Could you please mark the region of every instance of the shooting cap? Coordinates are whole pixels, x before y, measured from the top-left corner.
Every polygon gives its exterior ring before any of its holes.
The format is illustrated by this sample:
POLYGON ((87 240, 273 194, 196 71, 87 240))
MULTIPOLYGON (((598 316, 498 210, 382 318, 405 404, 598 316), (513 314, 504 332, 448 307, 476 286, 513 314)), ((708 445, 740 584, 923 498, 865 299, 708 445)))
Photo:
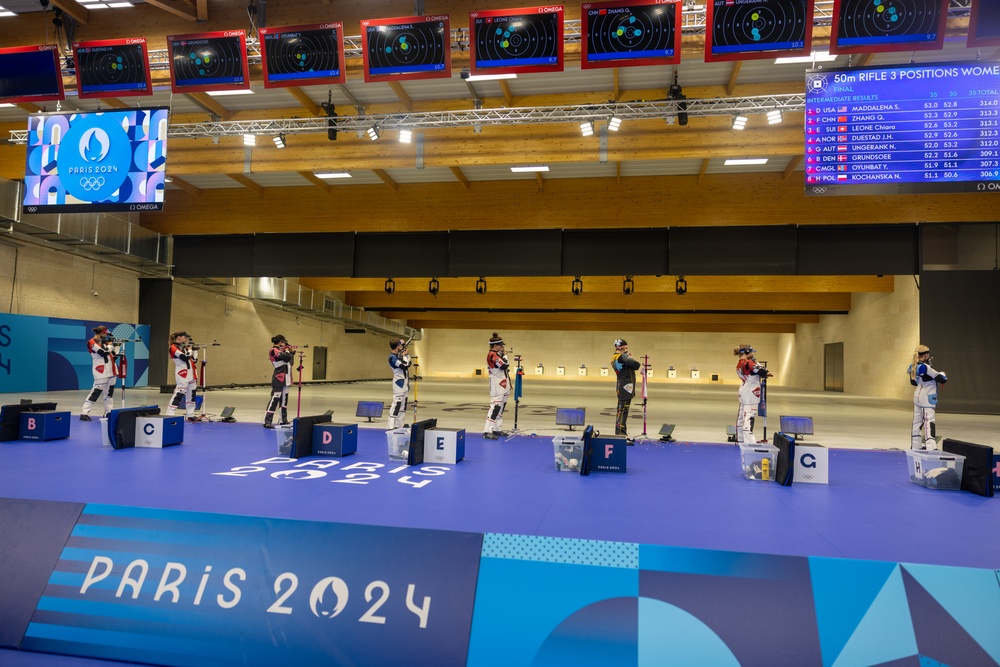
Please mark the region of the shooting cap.
POLYGON ((498 333, 494 332, 491 337, 489 341, 489 346, 491 347, 497 345, 505 345, 503 340, 498 333))
POLYGON ((627 341, 623 339, 619 338, 614 341, 614 346, 616 349, 626 345, 628 345, 627 341))
POLYGON ((275 335, 271 339, 272 344, 277 344, 283 342, 287 343, 287 341, 283 335, 279 334, 275 335))
POLYGON ((92 330, 95 334, 104 333, 108 331, 108 327, 104 325, 100 325, 92 329, 92 330))
POLYGON ((751 354, 757 351, 749 344, 745 343, 741 343, 734 351, 734 355, 747 354, 751 354))

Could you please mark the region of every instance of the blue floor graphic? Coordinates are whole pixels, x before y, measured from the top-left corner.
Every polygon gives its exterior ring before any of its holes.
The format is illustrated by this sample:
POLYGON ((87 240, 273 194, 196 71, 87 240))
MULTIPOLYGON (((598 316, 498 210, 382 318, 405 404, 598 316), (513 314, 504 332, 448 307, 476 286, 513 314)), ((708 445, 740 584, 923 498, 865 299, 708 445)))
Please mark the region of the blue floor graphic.
POLYGON ((487 441, 478 433, 468 434, 465 460, 455 465, 426 465, 410 468, 388 460, 384 431, 361 428, 357 454, 340 459, 305 458, 293 461, 278 458, 275 433, 253 424, 185 423, 185 444, 163 449, 112 449, 101 444, 99 422, 88 423, 74 422, 70 439, 41 442, 17 441, 0 443, 0 497, 73 501, 321 521, 605 540, 786 555, 820 556, 990 568, 1000 565, 1000 502, 966 493, 928 490, 909 482, 903 451, 830 450, 830 485, 796 484, 790 487, 743 479, 738 449, 734 445, 648 442, 628 448, 628 473, 595 473, 588 477, 555 470, 551 437, 517 436, 508 441, 487 441))

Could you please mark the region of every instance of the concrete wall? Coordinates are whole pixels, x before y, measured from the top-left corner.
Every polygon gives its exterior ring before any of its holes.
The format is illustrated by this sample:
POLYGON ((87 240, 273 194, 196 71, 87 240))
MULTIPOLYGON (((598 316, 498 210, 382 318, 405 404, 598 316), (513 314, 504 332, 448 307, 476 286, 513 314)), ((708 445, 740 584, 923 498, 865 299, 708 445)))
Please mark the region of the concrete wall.
POLYGON ((895 276, 893 293, 858 293, 853 295, 851 311, 848 315, 821 316, 819 324, 799 324, 795 334, 781 334, 779 362, 776 367, 784 370, 786 384, 800 388, 822 390, 824 381, 824 344, 844 342, 844 389, 847 394, 885 398, 912 399, 912 389, 904 372, 912 360, 912 352, 919 343, 919 292, 912 275, 895 276))
MULTIPOLYGON (((171 314, 171 331, 186 330, 201 344, 221 343, 207 350, 207 380, 209 385, 262 383, 270 381, 272 367, 267 358, 271 336, 281 332, 292 344, 328 347, 326 380, 385 379, 392 377, 387 361, 389 337, 375 334, 345 334, 342 326, 269 306, 175 282, 171 314)), ((138 312, 139 276, 133 271, 78 255, 49 249, 31 244, 0 242, 0 310, 17 314, 114 322, 135 322, 138 312)), ((312 355, 307 348, 304 359, 303 380, 312 380, 312 355)))
POLYGON ((70 253, 59 252, 29 244, 10 244, 0 242, 0 310, 14 314, 79 319, 106 319, 110 321, 135 322, 138 310, 138 283, 135 272, 109 264, 104 264, 70 253))
MULTIPOLYGON (((677 382, 691 382, 691 370, 696 369, 701 373, 698 382, 712 383, 712 374, 719 376, 716 383, 736 384, 734 348, 742 342, 749 342, 759 350, 756 358, 775 368, 773 384, 785 384, 781 372, 774 362, 779 352, 779 334, 661 333, 619 331, 588 332, 535 331, 500 331, 512 362, 514 353, 522 356, 526 374, 533 375, 537 364, 543 363, 545 379, 557 377, 557 366, 565 366, 565 379, 572 381, 601 380, 600 369, 609 365, 614 350, 613 341, 621 336, 629 343, 630 353, 638 358, 648 354, 652 370, 651 382, 666 381, 668 367, 672 365, 677 370, 677 382), (579 376, 579 369, 583 363, 587 368, 587 376, 579 376)), ((485 362, 491 330, 453 330, 427 329, 422 344, 421 373, 428 376, 445 377, 473 377, 476 369, 485 369, 485 362)), ((609 377, 615 374, 609 368, 609 377)))

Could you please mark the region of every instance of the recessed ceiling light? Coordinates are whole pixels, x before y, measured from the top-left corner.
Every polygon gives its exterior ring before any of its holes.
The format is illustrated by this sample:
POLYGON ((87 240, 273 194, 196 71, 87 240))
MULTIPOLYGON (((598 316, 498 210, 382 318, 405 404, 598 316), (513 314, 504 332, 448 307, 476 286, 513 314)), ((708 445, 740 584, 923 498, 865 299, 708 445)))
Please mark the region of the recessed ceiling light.
POLYGON ((826 51, 813 51, 811 55, 797 57, 779 58, 775 59, 775 64, 788 64, 801 63, 824 62, 829 62, 837 59, 837 55, 833 55, 826 51))
POLYGON ((319 173, 313 174, 318 178, 325 179, 348 178, 352 178, 352 174, 348 172, 329 172, 327 173, 319 173))
POLYGON ((498 74, 470 75, 461 77, 465 80, 471 82, 482 81, 502 80, 517 79, 517 73, 507 73, 505 74, 498 74))
POLYGON ((763 165, 768 162, 768 158, 754 158, 752 159, 726 159, 724 163, 727 166, 763 165))
POLYGON ((235 89, 229 90, 208 91, 207 94, 214 97, 221 96, 244 95, 254 94, 254 91, 251 89, 235 89))

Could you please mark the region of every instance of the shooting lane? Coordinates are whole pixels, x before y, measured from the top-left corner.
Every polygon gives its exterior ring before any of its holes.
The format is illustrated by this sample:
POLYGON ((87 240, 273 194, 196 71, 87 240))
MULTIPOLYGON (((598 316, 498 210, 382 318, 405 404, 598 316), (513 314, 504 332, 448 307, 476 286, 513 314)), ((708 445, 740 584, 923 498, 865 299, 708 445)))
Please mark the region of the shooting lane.
MULTIPOLYGON (((47 219, 0 211, 11 230, 0 242, 0 303, 9 304, 0 329, 0 366, 39 379, 5 341, 45 356, 62 352, 9 327, 8 317, 128 322, 150 327, 141 359, 148 390, 129 384, 130 404, 165 404, 155 391, 169 383, 165 336, 178 329, 221 344, 211 352, 212 409, 236 405, 236 423, 187 423, 182 445, 163 449, 105 448, 99 423, 78 423, 65 440, 0 442, 2 558, 23 577, 5 585, 0 663, 16 665, 74 665, 74 656, 158 664, 644 664, 671 655, 681 664, 907 664, 925 658, 946 664, 998 664, 1000 610, 995 502, 967 493, 932 491, 910 483, 901 451, 894 417, 865 421, 866 403, 908 402, 903 370, 917 341, 932 345, 952 376, 937 417, 944 428, 950 408, 992 412, 982 432, 996 432, 996 309, 996 193, 805 197, 802 108, 767 128, 760 113, 742 134, 733 131, 729 113, 696 115, 697 100, 727 99, 745 107, 762 97, 802 95, 805 68, 766 60, 704 64, 704 31, 687 29, 680 65, 581 71, 579 40, 566 39, 566 71, 488 82, 466 81, 469 47, 451 49, 451 79, 368 82, 357 50, 346 58, 346 84, 263 89, 260 60, 249 63, 254 95, 226 97, 170 92, 168 70, 153 68, 151 104, 171 107, 170 126, 319 118, 321 130, 288 134, 282 150, 263 132, 251 149, 236 132, 171 137, 163 211, 130 215, 123 229, 159 251, 137 258, 102 236, 116 221, 83 219, 81 240, 47 219), (383 430, 358 423, 356 451, 345 457, 279 456, 275 433, 260 428, 268 378, 265 343, 278 332, 310 353, 295 362, 302 416, 350 422, 357 400, 388 400, 385 340, 412 332, 420 361, 420 419, 468 431, 460 463, 411 465, 390 459, 383 430), (791 414, 814 415, 831 459, 830 484, 780 485, 745 479, 737 448, 723 443, 737 403, 731 347, 748 338, 768 352, 772 430, 784 400, 791 414), (628 449, 627 473, 564 474, 553 465, 554 408, 586 406, 589 424, 611 433, 614 380, 597 375, 620 335, 644 358, 653 378, 633 405, 632 434, 649 409, 650 433, 669 420, 678 443, 649 438, 628 449), (358 119, 429 113, 530 109, 667 99, 676 79, 692 108, 685 124, 672 114, 626 120, 620 130, 583 138, 576 122, 422 128, 408 145, 387 129, 376 142, 356 129, 358 119), (518 373, 507 417, 517 431, 509 440, 487 444, 479 433, 488 394, 480 376, 490 331, 511 340, 510 359, 544 374, 518 373), (723 165, 727 157, 752 155, 769 163, 746 171, 723 165), (511 174, 510 166, 546 163, 550 173, 511 174), (823 366, 837 343, 841 346, 840 376, 823 366), (555 378, 555 369, 582 366, 591 373, 555 378), (322 179, 333 164, 352 178, 322 179)), ((244 4, 154 1, 100 13, 72 0, 51 0, 81 40, 143 37, 161 56, 168 36, 247 28, 244 4)), ((250 2, 267 27, 341 22, 347 36, 357 35, 364 19, 411 16, 410 2, 250 2)), ((944 51, 852 56, 853 66, 977 59, 964 45, 967 9, 948 20, 944 51)), ((0 43, 33 45, 50 32, 54 12, 11 0, 23 13, 0 20, 0 43)), ((510 3, 443 0, 419 3, 425 15, 449 14, 452 28, 466 27, 470 11, 515 6, 510 3)), ((25 146, 0 141, 0 179, 25 178, 25 146)), ((43 105, 22 103, 0 111, 4 139, 43 105)), ((39 401, 64 388, 21 384, 0 389, 16 403, 21 391, 39 401)), ((83 393, 59 393, 59 406, 76 412, 83 393)), ((829 21, 814 26, 813 47, 829 42, 829 21)), ((64 109, 95 110, 97 102, 70 96, 64 109)), ((134 98, 104 98, 105 107, 135 107, 134 98)), ((564 19, 580 23, 580 6, 566 5, 564 19)))

